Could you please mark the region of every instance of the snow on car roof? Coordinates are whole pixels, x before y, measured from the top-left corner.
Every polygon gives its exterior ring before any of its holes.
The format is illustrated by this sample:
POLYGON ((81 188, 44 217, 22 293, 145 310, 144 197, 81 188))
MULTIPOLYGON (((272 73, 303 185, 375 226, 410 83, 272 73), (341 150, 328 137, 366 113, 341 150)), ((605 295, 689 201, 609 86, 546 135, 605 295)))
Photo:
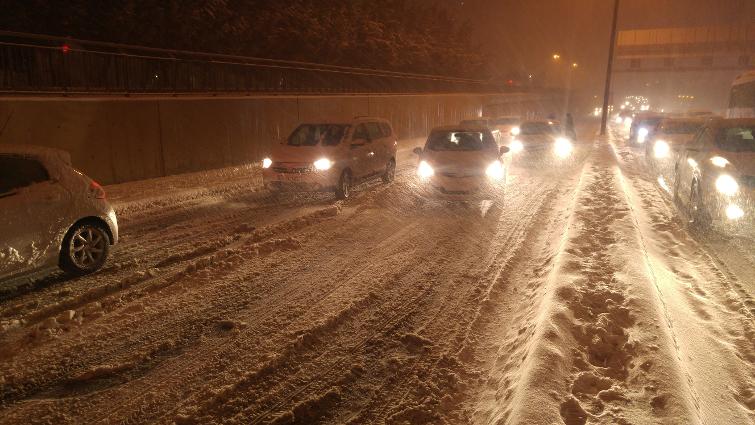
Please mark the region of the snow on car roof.
POLYGON ((70 154, 66 151, 58 149, 34 145, 18 144, 8 144, 0 143, 0 154, 13 154, 39 158, 51 162, 61 162, 67 165, 71 166, 71 159, 70 154))
POLYGON ((441 126, 433 128, 430 132, 439 131, 490 131, 488 127, 484 126, 476 125, 467 125, 461 124, 459 125, 453 125, 441 126))

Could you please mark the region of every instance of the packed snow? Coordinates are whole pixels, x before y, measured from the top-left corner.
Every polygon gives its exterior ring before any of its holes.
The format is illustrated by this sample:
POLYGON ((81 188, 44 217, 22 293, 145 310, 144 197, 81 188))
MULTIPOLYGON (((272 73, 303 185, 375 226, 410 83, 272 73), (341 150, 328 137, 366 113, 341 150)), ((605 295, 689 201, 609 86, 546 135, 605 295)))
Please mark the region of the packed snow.
POLYGON ((0 423, 314 423, 709 424, 755 424, 755 244, 747 239, 695 233, 643 164, 643 152, 625 146, 622 128, 613 128, 609 137, 593 137, 595 124, 583 125, 573 161, 560 164, 514 163, 505 191, 488 201, 450 202, 425 197, 418 189, 412 150, 421 140, 402 141, 395 183, 368 182, 360 186, 351 200, 335 202, 329 194, 271 196, 261 186, 261 169, 251 165, 116 185, 105 188, 121 223, 121 238, 107 266, 97 274, 73 279, 56 273, 42 279, 5 284, 0 291, 0 423))

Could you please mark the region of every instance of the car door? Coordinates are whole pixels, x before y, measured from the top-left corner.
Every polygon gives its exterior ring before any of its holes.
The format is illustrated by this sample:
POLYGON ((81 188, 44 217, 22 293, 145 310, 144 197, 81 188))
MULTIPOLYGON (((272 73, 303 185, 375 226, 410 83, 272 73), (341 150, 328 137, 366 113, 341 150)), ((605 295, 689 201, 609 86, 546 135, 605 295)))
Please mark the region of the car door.
POLYGON ((60 214, 67 215, 68 193, 56 182, 50 179, 47 169, 36 159, 26 157, 9 155, 0 155, 0 277, 7 277, 35 269, 55 260, 58 252, 57 244, 51 234, 49 221, 59 221, 60 214))
POLYGON ((371 148, 368 153, 369 161, 370 175, 384 170, 387 162, 386 154, 385 141, 387 137, 384 133, 379 123, 375 121, 371 121, 366 123, 367 130, 371 141, 371 148))
POLYGON ((703 147, 707 138, 711 136, 711 130, 706 128, 699 131, 694 139, 685 146, 677 162, 674 181, 676 197, 685 205, 689 204, 693 180, 699 177, 700 172, 700 168, 703 163, 704 157, 703 147))
POLYGON ((350 154, 350 163, 353 176, 358 178, 362 178, 372 173, 372 165, 374 154, 372 145, 367 127, 365 123, 361 123, 355 126, 351 139, 350 154))

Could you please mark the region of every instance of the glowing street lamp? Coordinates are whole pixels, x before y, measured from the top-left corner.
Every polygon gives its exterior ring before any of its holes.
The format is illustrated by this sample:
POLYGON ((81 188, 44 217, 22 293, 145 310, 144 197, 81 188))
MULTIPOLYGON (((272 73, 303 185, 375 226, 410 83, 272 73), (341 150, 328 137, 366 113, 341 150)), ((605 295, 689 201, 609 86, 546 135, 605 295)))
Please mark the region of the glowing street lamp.
POLYGON ((571 64, 572 68, 576 68, 578 67, 578 63, 575 62, 571 64))
POLYGON ((561 58, 560 54, 556 53, 555 52, 552 56, 553 60, 557 61, 561 58))

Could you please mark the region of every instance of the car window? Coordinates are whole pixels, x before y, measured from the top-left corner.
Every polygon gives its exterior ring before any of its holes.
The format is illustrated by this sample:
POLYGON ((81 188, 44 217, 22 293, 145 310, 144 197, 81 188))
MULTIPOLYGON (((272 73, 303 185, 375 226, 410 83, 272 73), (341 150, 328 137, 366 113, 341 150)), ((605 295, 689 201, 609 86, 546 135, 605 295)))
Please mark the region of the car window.
POLYGON ((340 143, 349 126, 344 124, 302 124, 293 131, 288 140, 288 146, 315 146, 320 144, 324 146, 334 146, 340 143))
POLYGON ((664 134, 692 134, 696 133, 698 129, 702 126, 702 123, 696 122, 674 121, 670 121, 662 124, 659 131, 664 134))
POLYGON ((375 140, 379 139, 383 137, 383 134, 381 129, 377 122, 370 122, 366 123, 367 130, 370 140, 375 140))
POLYGON ((518 121, 516 118, 500 118, 495 121, 496 126, 497 125, 516 125, 518 121))
POLYGON ((390 127, 387 123, 379 123, 380 128, 382 132, 383 137, 389 137, 392 135, 392 131, 390 127))
POLYGON ((478 151, 486 149, 496 149, 496 143, 491 132, 469 131, 435 131, 430 134, 426 144, 426 149, 434 151, 478 151))
POLYGON ((715 143, 723 150, 733 152, 755 152, 755 125, 751 126, 740 126, 720 129, 717 133, 715 143))
POLYGON ((699 150, 703 148, 703 145, 707 135, 709 134, 710 130, 706 128, 702 128, 697 134, 693 141, 689 143, 688 148, 695 150, 699 150))
POLYGON ((526 122, 521 125, 520 130, 520 134, 527 135, 550 134, 560 133, 560 126, 556 124, 549 124, 545 122, 526 122))
POLYGON ((43 165, 37 161, 29 158, 18 157, 6 155, 0 155, 0 194, 2 194, 40 182, 49 181, 49 175, 43 165))
POLYGON ((355 129, 353 136, 353 139, 357 139, 368 140, 369 138, 369 134, 365 125, 363 124, 359 124, 355 129))

